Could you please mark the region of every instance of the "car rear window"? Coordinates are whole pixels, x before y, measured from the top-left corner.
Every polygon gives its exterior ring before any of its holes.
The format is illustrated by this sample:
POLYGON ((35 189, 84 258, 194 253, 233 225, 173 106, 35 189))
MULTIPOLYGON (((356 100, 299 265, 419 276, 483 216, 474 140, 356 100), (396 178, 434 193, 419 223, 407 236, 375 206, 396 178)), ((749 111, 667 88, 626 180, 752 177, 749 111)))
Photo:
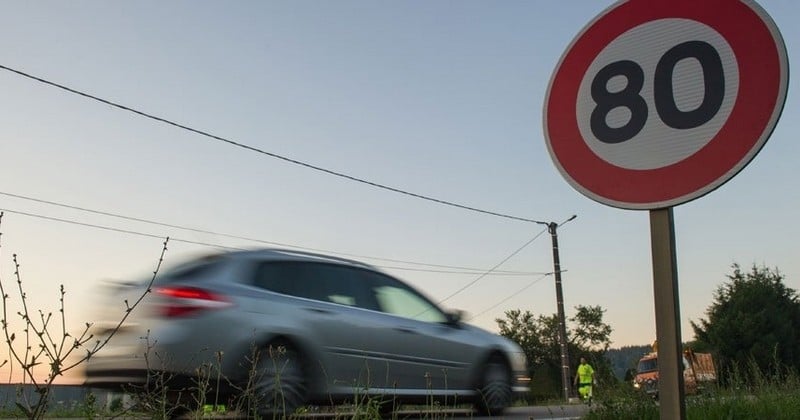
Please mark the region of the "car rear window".
POLYGON ((204 258, 183 264, 169 271, 162 275, 157 279, 157 283, 189 282, 208 276, 212 272, 216 270, 221 264, 222 259, 213 257, 204 257, 204 258))

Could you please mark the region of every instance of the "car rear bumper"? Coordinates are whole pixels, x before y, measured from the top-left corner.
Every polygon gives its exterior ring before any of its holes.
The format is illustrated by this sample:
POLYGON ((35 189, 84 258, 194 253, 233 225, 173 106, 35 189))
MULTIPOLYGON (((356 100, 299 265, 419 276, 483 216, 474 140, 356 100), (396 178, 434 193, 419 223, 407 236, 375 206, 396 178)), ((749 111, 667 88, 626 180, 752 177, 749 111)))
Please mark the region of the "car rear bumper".
POLYGON ((177 391, 197 387, 197 379, 190 376, 161 371, 152 371, 133 369, 92 369, 86 371, 84 385, 88 387, 129 391, 146 390, 158 388, 166 388, 177 391))
POLYGON ((119 370, 95 371, 87 371, 84 385, 88 387, 117 389, 129 387, 139 387, 144 386, 147 382, 147 373, 139 371, 118 369, 119 370))

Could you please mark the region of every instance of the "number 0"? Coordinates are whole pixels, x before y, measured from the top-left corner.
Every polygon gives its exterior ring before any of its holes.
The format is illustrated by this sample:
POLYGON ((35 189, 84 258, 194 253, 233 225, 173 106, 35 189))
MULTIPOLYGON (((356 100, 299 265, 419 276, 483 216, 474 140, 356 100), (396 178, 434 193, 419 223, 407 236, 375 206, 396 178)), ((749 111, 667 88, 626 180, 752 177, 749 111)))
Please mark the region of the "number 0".
POLYGON ((725 90, 724 73, 720 56, 714 47, 707 43, 699 41, 691 41, 678 45, 667 51, 657 64, 654 82, 654 99, 657 112, 662 121, 668 126, 678 129, 691 129, 702 125, 711 120, 719 110, 723 102, 725 90), (675 102, 673 84, 673 72, 678 62, 687 58, 695 58, 700 64, 703 71, 704 89, 703 102, 696 109, 689 111, 680 111, 675 102))

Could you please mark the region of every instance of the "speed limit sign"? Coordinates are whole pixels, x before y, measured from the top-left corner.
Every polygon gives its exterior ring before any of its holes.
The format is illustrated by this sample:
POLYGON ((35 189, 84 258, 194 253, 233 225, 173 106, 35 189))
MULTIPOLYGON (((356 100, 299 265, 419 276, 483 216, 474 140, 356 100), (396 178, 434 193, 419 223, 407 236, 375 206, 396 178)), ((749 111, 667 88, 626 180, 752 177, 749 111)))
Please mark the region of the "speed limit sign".
POLYGON ((767 141, 782 111, 788 84, 788 62, 784 44, 776 25, 762 8, 751 0, 628 0, 615 3, 586 26, 566 50, 552 76, 545 102, 543 122, 547 146, 554 163, 568 182, 583 194, 604 204, 628 209, 653 209, 666 208, 695 199, 719 187, 747 165, 767 141))

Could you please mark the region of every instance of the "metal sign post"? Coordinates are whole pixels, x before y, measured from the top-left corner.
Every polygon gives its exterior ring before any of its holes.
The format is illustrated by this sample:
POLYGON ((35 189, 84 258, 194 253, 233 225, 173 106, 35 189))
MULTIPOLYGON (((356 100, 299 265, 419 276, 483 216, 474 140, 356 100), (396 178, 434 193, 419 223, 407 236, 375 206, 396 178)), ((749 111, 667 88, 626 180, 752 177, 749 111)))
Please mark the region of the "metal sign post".
POLYGON ((659 395, 661 419, 668 420, 678 419, 682 420, 686 418, 682 357, 682 348, 679 299, 673 212, 672 207, 664 209, 650 210, 650 221, 656 325, 658 348, 659 395))

